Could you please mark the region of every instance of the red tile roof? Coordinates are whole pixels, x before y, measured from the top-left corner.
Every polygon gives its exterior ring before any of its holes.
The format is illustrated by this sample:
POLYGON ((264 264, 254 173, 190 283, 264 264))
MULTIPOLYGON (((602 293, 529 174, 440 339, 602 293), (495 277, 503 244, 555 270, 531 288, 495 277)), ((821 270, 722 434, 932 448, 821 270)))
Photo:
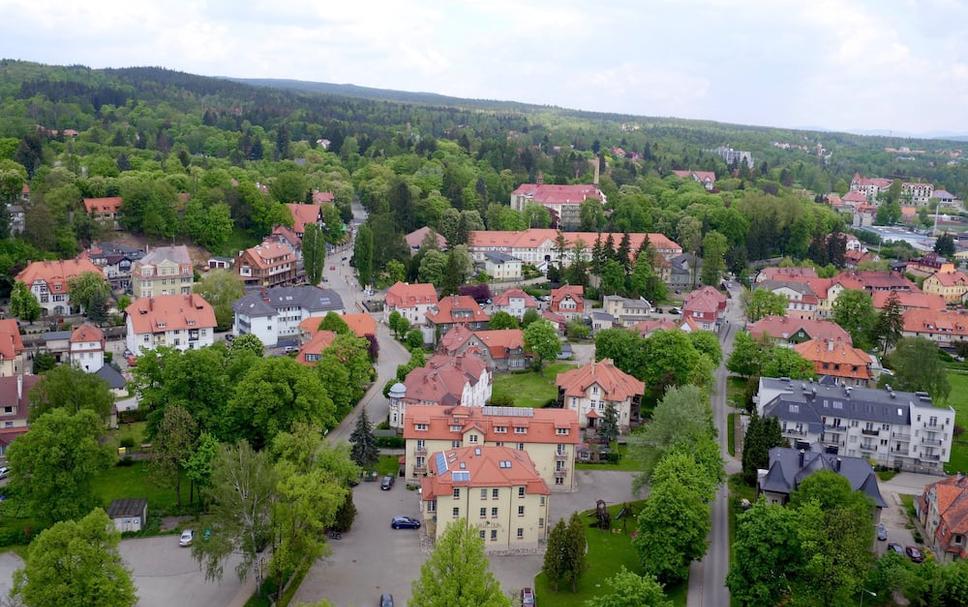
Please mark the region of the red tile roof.
POLYGON ((944 335, 963 338, 968 337, 968 314, 950 311, 942 311, 926 309, 910 309, 904 313, 904 332, 914 333, 944 335))
POLYGON ((0 408, 8 406, 13 407, 13 416, 7 419, 27 419, 29 410, 29 391, 41 380, 40 376, 26 374, 24 375, 0 377, 0 408))
POLYGON ((530 457, 525 451, 495 446, 483 446, 479 447, 464 447, 440 452, 443 456, 443 463, 436 456, 428 458, 428 470, 430 475, 421 479, 421 500, 426 501, 434 500, 439 496, 452 495, 455 487, 477 488, 484 487, 514 487, 525 486, 527 494, 549 495, 550 492, 547 485, 538 473, 530 457), (465 472, 467 480, 455 480, 454 471, 465 472))
POLYGON ((490 318, 471 296, 461 295, 451 295, 445 297, 438 302, 435 310, 431 310, 426 313, 427 319, 434 324, 445 324, 479 322, 487 322, 490 318))
POLYGON ((446 333, 441 339, 440 346, 445 352, 454 353, 473 337, 481 341, 488 350, 493 360, 499 360, 507 358, 510 350, 518 349, 524 350, 523 330, 517 329, 486 330, 472 331, 461 324, 446 333))
POLYGON ((576 303, 576 309, 564 311, 570 313, 582 313, 584 310, 584 290, 582 285, 566 285, 559 288, 550 290, 550 310, 557 313, 564 312, 561 308, 561 303, 567 299, 573 299, 576 303))
POLYGON ((506 290, 498 295, 493 300, 493 305, 503 307, 510 305, 510 299, 515 298, 524 300, 525 308, 537 308, 538 304, 536 299, 519 288, 512 288, 506 290))
POLYGON ((721 311, 725 310, 727 302, 727 297, 713 287, 709 286, 705 286, 687 294, 682 308, 684 315, 686 311, 703 313, 704 314, 717 314, 721 311))
POLYGON ((440 406, 431 406, 408 407, 403 431, 404 439, 459 440, 464 432, 472 426, 482 429, 486 442, 511 441, 529 443, 558 444, 578 444, 581 438, 577 411, 569 409, 554 408, 528 409, 529 415, 522 415, 522 408, 489 407, 485 408, 440 406), (514 434, 513 429, 515 425, 527 428, 524 434, 514 434), (427 424, 428 430, 416 431, 415 423, 427 424), (563 435, 557 433, 557 428, 569 428, 568 433, 563 435), (451 430, 452 426, 461 428, 457 431, 451 430), (502 433, 495 429, 505 428, 502 433))
POLYGON ((842 201, 845 203, 850 203, 863 204, 867 203, 867 199, 866 195, 862 192, 858 191, 851 191, 843 196, 842 201))
POLYGON ((267 241, 245 250, 243 254, 248 261, 258 269, 265 270, 277 265, 284 263, 288 260, 295 261, 293 249, 287 245, 279 242, 267 241))
MULTIPOLYGON (((376 335, 376 322, 374 318, 367 313, 343 313, 340 316, 354 334, 359 337, 365 337, 368 335, 376 335)), ((318 332, 320 324, 325 317, 315 316, 307 318, 300 322, 299 327, 300 331, 305 334, 311 336, 318 332)))
POLYGON ((315 365, 319 360, 308 360, 306 355, 312 355, 318 358, 326 348, 332 344, 337 335, 334 331, 322 330, 314 333, 308 342, 301 347, 296 357, 297 362, 304 365, 315 365))
POLYGON ((88 271, 103 276, 102 270, 86 258, 53 261, 37 261, 31 263, 17 275, 16 280, 25 283, 29 287, 39 280, 46 283, 51 293, 62 294, 69 292, 68 281, 88 271))
POLYGON ((958 474, 933 483, 924 488, 921 503, 924 504, 924 497, 934 491, 940 521, 935 538, 946 552, 964 555, 968 554, 968 549, 963 541, 961 545, 951 543, 955 535, 968 535, 968 477, 958 474))
MULTIPOLYGON (((540 248, 543 244, 556 241, 558 230, 533 228, 519 231, 470 231, 468 238, 468 246, 480 248, 490 247, 510 249, 519 248, 540 248)), ((678 254, 682 252, 681 246, 663 234, 659 233, 629 233, 630 249, 633 253, 638 251, 647 237, 653 249, 671 254, 678 254)), ((572 248, 577 241, 581 240, 590 251, 598 237, 598 233, 584 232, 563 232, 567 246, 572 248)), ((624 235, 620 233, 601 233, 601 242, 605 244, 611 235, 615 248, 619 246, 624 235)))
POLYGON ((333 203, 335 199, 334 193, 330 192, 326 192, 314 191, 312 194, 312 202, 315 204, 333 203))
POLYGON ((946 303, 941 295, 918 292, 907 292, 875 291, 872 295, 873 306, 878 309, 883 309, 887 307, 888 302, 892 295, 896 296, 901 307, 906 310, 911 309, 925 309, 929 310, 942 311, 946 309, 946 303))
POLYGON ((819 339, 815 338, 794 346, 794 350, 807 360, 813 362, 817 374, 844 378, 869 380, 873 377, 870 369, 871 357, 861 349, 853 347, 849 342, 841 340, 819 339))
POLYGON ((589 184, 563 185, 546 184, 522 184, 512 192, 512 196, 526 196, 532 198, 536 203, 545 205, 580 204, 585 200, 590 198, 599 200, 603 200, 603 195, 597 185, 589 184))
POLYGON ((647 336, 659 330, 676 330, 680 327, 677 322, 671 320, 659 319, 653 319, 649 320, 644 320, 637 323, 633 326, 633 330, 637 331, 641 336, 647 336))
POLYGON ((837 324, 829 321, 800 319, 781 316, 767 316, 749 325, 748 330, 751 335, 755 337, 766 335, 773 338, 786 340, 802 329, 811 338, 840 340, 851 344, 851 339, 848 333, 837 324))
POLYGON ((442 355, 434 355, 424 367, 413 369, 404 380, 406 391, 405 401, 409 403, 427 403, 449 405, 460 405, 465 385, 475 386, 487 368, 484 362, 477 354, 472 351, 459 356, 453 357, 442 355))
POLYGON ((273 228, 271 235, 275 239, 284 241, 290 245, 294 249, 301 248, 301 241, 297 233, 292 229, 283 225, 278 225, 273 228))
POLYGON ((13 359, 18 355, 23 352, 24 347, 16 319, 2 319, 0 322, 0 360, 9 360, 13 359))
POLYGON ((73 343, 90 342, 101 342, 103 346, 105 338, 103 331, 97 327, 89 323, 83 323, 74 329, 70 337, 69 342, 73 343))
POLYGON ((773 280, 791 282, 800 282, 805 283, 809 280, 818 278, 815 268, 809 267, 768 267, 761 270, 757 279, 760 280, 773 280))
POLYGON ((398 308, 409 308, 419 305, 436 304, 438 301, 436 290, 434 285, 425 283, 416 283, 412 284, 401 282, 397 282, 388 289, 385 300, 386 305, 398 308))
POLYGON ((573 396, 584 397, 588 388, 596 383, 603 391, 603 399, 610 401, 622 401, 644 393, 645 387, 643 382, 617 368, 611 359, 606 359, 558 374, 555 385, 564 390, 565 396, 573 396))
POLYGON ((447 246, 447 242, 446 238, 431 228, 424 226, 408 234, 404 238, 410 248, 418 250, 431 232, 435 233, 435 240, 438 249, 445 249, 447 246))
POLYGON ((123 199, 119 196, 114 197, 88 198, 83 198, 83 204, 88 214, 97 213, 115 213, 122 207, 123 199))
POLYGON ((197 293, 186 295, 168 295, 140 298, 131 303, 125 310, 132 323, 135 333, 141 334, 191 329, 214 328, 216 323, 213 307, 197 293))
POLYGON ((304 233, 306 225, 315 223, 319 220, 321 209, 321 204, 316 204, 287 203, 286 206, 289 210, 293 219, 293 231, 300 235, 304 233))
POLYGON ((941 272, 940 270, 927 278, 936 280, 942 287, 968 286, 968 276, 960 271, 957 270, 953 271, 941 272))

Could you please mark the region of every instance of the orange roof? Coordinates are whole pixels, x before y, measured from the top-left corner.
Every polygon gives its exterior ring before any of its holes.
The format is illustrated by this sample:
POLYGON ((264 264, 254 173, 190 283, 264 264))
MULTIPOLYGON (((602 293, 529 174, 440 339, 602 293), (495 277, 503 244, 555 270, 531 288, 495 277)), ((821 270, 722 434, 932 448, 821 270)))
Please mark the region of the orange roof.
POLYGON ((867 203, 867 196, 863 192, 857 191, 851 191, 843 196, 842 201, 845 202, 858 203, 863 204, 867 203))
POLYGON ((656 331, 663 330, 676 330, 680 327, 675 321, 660 319, 652 319, 650 320, 644 320, 637 323, 632 328, 644 337, 656 331))
POLYGON ((884 291, 875 291, 872 295, 873 306, 878 309, 884 309, 892 295, 896 296, 900 305, 904 309, 925 309, 938 311, 942 311, 946 309, 946 303, 941 295, 918 292, 884 291))
POLYGON ((436 306, 436 310, 431 310, 426 313, 426 317, 434 324, 444 324, 478 322, 487 322, 490 317, 470 296, 462 295, 450 295, 440 300, 436 306))
POLYGON ((346 313, 341 316, 351 330, 359 337, 365 337, 369 335, 376 335, 377 328, 375 319, 369 313, 346 313))
POLYGON ((330 192, 326 192, 314 191, 312 194, 312 200, 314 204, 333 203, 335 199, 334 193, 330 192))
POLYGON ((423 243, 432 231, 435 235, 435 241, 438 249, 443 249, 447 247, 447 241, 445 237, 438 233, 430 227, 424 226, 408 234, 404 238, 410 248, 414 249, 418 249, 423 243))
POLYGON ((288 203, 285 205, 289 210, 293 219, 293 231, 300 235, 304 233, 306 225, 315 223, 319 220, 321 209, 321 204, 312 204, 288 203))
POLYGON ((301 242, 297 233, 287 226, 281 225, 276 225, 273 229, 271 236, 277 240, 283 240, 294 248, 301 247, 301 242))
POLYGON ((465 447, 439 452, 428 459, 428 470, 431 475, 421 479, 421 500, 426 501, 434 500, 439 496, 452 495, 455 487, 477 488, 482 487, 514 487, 525 486, 527 493, 545 495, 550 494, 548 486, 540 476, 527 452, 506 447, 488 446, 465 447))
POLYGON ((510 349, 524 349, 523 331, 519 329, 507 329, 471 331, 463 325, 459 325, 446 333, 442 338, 440 344, 443 349, 448 352, 453 352, 460 348, 470 337, 476 337, 486 346, 493 359, 503 359, 508 357, 510 349))
POLYGON ((0 322, 0 360, 9 360, 14 358, 24 350, 24 345, 20 334, 18 325, 16 319, 2 319, 0 322))
POLYGON ((949 335, 963 337, 968 337, 968 315, 957 312, 925 309, 910 309, 904 313, 904 332, 949 335))
POLYGON ((123 199, 119 196, 114 197, 84 198, 83 202, 85 209, 88 214, 95 213, 115 213, 122 207, 123 199))
POLYGON ((805 283, 810 280, 818 278, 815 268, 809 267, 768 267, 761 270, 757 279, 760 280, 774 280, 792 282, 801 282, 805 283))
POLYGON ((310 339, 300 349, 296 358, 297 362, 306 365, 315 365, 323 351, 331 345, 338 334, 332 331, 324 330, 315 332, 310 339))
POLYGON ((695 312, 699 312, 706 315, 717 314, 726 308, 727 298, 715 288, 710 286, 705 286, 687 294, 684 302, 682 308, 684 315, 686 311, 695 312))
POLYGON ((582 312, 584 309, 584 302, 583 298, 584 290, 582 285, 566 285, 559 288, 550 290, 550 310, 554 312, 561 312, 560 304, 566 299, 570 298, 576 302, 577 306, 574 312, 582 312))
POLYGON ((510 288, 497 295, 493 300, 493 305, 498 306, 509 306, 511 298, 523 299, 526 308, 537 308, 538 304, 536 299, 519 288, 510 288))
POLYGON ((416 283, 412 284, 401 282, 397 282, 388 289, 385 300, 386 305, 398 308, 407 308, 419 305, 434 304, 438 302, 437 294, 434 285, 427 283, 416 283))
MULTIPOLYGON (((537 248, 549 241, 553 243, 557 239, 558 230, 534 228, 520 231, 470 231, 467 244, 472 247, 533 248, 537 248)), ((630 251, 637 252, 647 237, 652 247, 658 251, 682 253, 681 247, 662 233, 629 233, 630 251)), ((594 245, 599 233, 585 232, 562 232, 567 244, 571 248, 580 239, 590 251, 594 245)), ((618 247, 623 237, 623 233, 601 233, 601 241, 604 245, 612 235, 614 246, 618 247)))
POLYGON ((197 294, 186 295, 164 295, 137 299, 124 310, 131 321, 135 334, 151 333, 191 329, 214 328, 216 324, 213 308, 204 298, 197 294))
POLYGON ((412 369, 403 382, 406 388, 405 401, 409 403, 456 405, 461 403, 465 385, 476 385, 486 370, 485 363, 476 352, 470 351, 458 356, 436 355, 431 358, 424 367, 412 369))
POLYGON ((871 357, 861 349, 855 348, 847 341, 815 338, 794 346, 794 350, 807 360, 814 363, 815 371, 820 375, 868 380, 873 377, 870 369, 871 357))
POLYGON ((31 286, 38 281, 42 281, 46 283, 51 293, 62 294, 69 292, 68 281, 88 271, 103 276, 102 270, 86 258, 53 261, 37 261, 31 263, 17 275, 16 280, 31 286))
POLYGON ((968 477, 962 474, 958 474, 938 481, 925 487, 924 491, 921 497, 921 503, 924 504, 924 497, 934 491, 940 521, 935 538, 946 552, 950 552, 964 556, 968 551, 964 544, 958 545, 952 543, 955 535, 963 535, 968 534, 968 477))
POLYGON ((571 409, 553 408, 534 409, 499 407, 457 407, 433 405, 407 407, 403 432, 405 439, 460 440, 463 433, 472 426, 480 428, 487 442, 513 441, 518 442, 555 444, 559 443, 578 444, 581 439, 577 412, 571 409), (527 432, 514 434, 513 426, 525 427, 527 432), (427 425, 427 430, 417 431, 414 426, 418 423, 427 425), (568 434, 558 434, 557 428, 568 428, 568 434))
POLYGON ((936 272, 925 280, 935 280, 943 287, 954 287, 959 286, 964 287, 968 287, 968 276, 961 271, 955 270, 956 271, 936 272))
POLYGON ((88 342, 104 342, 105 339, 103 331, 97 327, 89 323, 83 323, 74 329, 70 337, 69 342, 73 343, 88 342))
POLYGON ((782 316, 766 316, 747 327, 750 335, 755 336, 766 335, 773 338, 786 340, 802 329, 810 338, 817 339, 839 340, 852 344, 849 334, 837 324, 829 321, 819 320, 798 319, 782 316))
POLYGON ((622 401, 644 393, 645 387, 644 383, 617 368, 611 359, 606 359, 561 373, 556 377, 556 385, 564 390, 566 396, 585 396, 588 388, 595 384, 602 388, 604 399, 610 401, 622 401))
POLYGON ((267 241, 245 250, 243 254, 256 267, 264 270, 285 262, 289 259, 294 259, 292 248, 282 243, 278 242, 267 241))

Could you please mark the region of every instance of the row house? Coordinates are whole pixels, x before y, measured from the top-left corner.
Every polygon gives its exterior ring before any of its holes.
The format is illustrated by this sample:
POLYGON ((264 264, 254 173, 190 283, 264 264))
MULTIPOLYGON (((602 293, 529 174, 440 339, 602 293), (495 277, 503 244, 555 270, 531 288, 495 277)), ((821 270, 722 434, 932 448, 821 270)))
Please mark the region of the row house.
POLYGON ((800 319, 811 319, 816 318, 819 299, 807 283, 801 282, 774 280, 764 280, 756 284, 756 289, 765 289, 775 294, 784 296, 787 300, 787 316, 800 319))
POLYGON ((331 312, 339 312, 343 310, 343 303, 340 296, 334 290, 308 285, 251 289, 241 298, 232 303, 234 316, 232 333, 236 336, 247 334, 255 335, 266 347, 276 347, 284 338, 291 338, 295 341, 299 337, 301 324, 308 318, 320 318, 331 312))
POLYGON ((144 250, 113 242, 94 243, 87 249, 81 253, 79 257, 87 259, 100 268, 113 289, 126 292, 132 292, 131 277, 134 263, 146 256, 144 250))
POLYGON ((403 428, 405 443, 405 475, 408 480, 417 480, 428 472, 428 456, 443 449, 486 446, 506 447, 527 453, 541 478, 555 491, 573 491, 578 487, 575 472, 576 449, 581 441, 578 417, 574 410, 555 408, 534 409, 530 408, 486 406, 480 409, 458 406, 429 406, 414 408, 403 428))
POLYGON ((605 194, 594 184, 557 185, 549 184, 522 184, 513 191, 510 196, 510 207, 519 212, 524 210, 526 206, 533 204, 541 206, 548 210, 554 227, 576 227, 581 224, 580 211, 581 204, 586 200, 597 200, 604 206, 607 201, 605 194))
POLYGON ((23 373, 25 364, 25 349, 16 319, 0 319, 0 377, 9 377, 23 373))
POLYGON ((392 386, 388 397, 390 426, 398 429, 404 427, 407 417, 423 407, 437 405, 472 407, 482 408, 490 399, 492 392, 492 375, 484 361, 474 350, 453 357, 443 354, 433 355, 425 366, 411 370, 403 382, 392 386))
POLYGON ((523 331, 519 329, 483 330, 473 331, 465 326, 459 325, 447 333, 441 340, 438 349, 441 353, 451 356, 458 356, 468 351, 473 351, 482 358, 489 369, 495 372, 502 372, 523 370, 529 366, 531 359, 530 355, 525 351, 523 331))
POLYGON ((776 341, 792 344, 797 344, 816 339, 840 341, 847 343, 851 343, 850 335, 842 328, 834 322, 823 320, 797 318, 771 315, 763 318, 747 326, 748 333, 755 338, 766 337, 776 341))
POLYGON ((491 310, 492 314, 501 311, 506 312, 520 321, 523 319, 525 312, 529 309, 537 310, 540 306, 535 298, 519 288, 512 288, 502 292, 492 299, 491 310))
POLYGON ((903 182, 901 186, 902 190, 902 196, 909 199, 911 203, 917 206, 923 206, 928 204, 934 193, 934 185, 930 183, 920 182, 903 182))
POLYGON ((583 316, 585 311, 584 294, 584 289, 582 285, 566 285, 559 288, 551 290, 549 309, 550 311, 563 317, 568 321, 579 319, 583 316))
POLYGON ((927 485, 915 501, 916 513, 919 521, 925 532, 927 543, 933 550, 938 561, 942 563, 949 563, 968 558, 968 476, 960 473, 927 485))
POLYGON ((884 310, 891 304, 892 300, 904 311, 919 309, 937 311, 942 311, 946 310, 946 302, 940 295, 921 292, 890 292, 880 291, 872 294, 872 302, 875 309, 884 310))
POLYGON ((936 272, 923 281, 922 289, 925 293, 942 297, 946 304, 960 304, 968 293, 968 277, 965 273, 955 269, 954 264, 945 264, 936 272))
POLYGON ((147 252, 144 256, 133 263, 131 271, 132 291, 135 298, 179 294, 183 295, 191 293, 194 279, 194 272, 188 248, 184 245, 157 247, 147 252))
POLYGON ((126 346, 129 351, 136 355, 142 352, 160 347, 170 347, 180 350, 199 349, 213 344, 216 322, 213 308, 204 298, 197 294, 165 295, 137 299, 126 308, 126 346))
POLYGON ((83 198, 83 205, 88 216, 89 216, 97 222, 114 230, 120 230, 119 219, 123 201, 119 195, 115 197, 83 198))
POLYGON ((44 315, 64 315, 83 311, 79 305, 71 305, 69 281, 85 273, 93 273, 103 277, 101 270, 88 259, 82 259, 47 261, 37 261, 29 263, 16 277, 16 281, 25 283, 39 303, 44 315))
POLYGON ((913 309, 905 312, 903 316, 903 326, 902 333, 904 337, 923 337, 936 342, 939 346, 952 347, 958 342, 968 340, 968 314, 952 311, 940 311, 921 309, 913 309))
POLYGON ((940 473, 949 460, 954 426, 954 409, 936 406, 925 392, 910 393, 885 389, 859 388, 780 378, 761 378, 755 403, 761 417, 777 417, 783 436, 791 441, 791 445, 799 449, 819 442, 827 452, 868 459, 877 465, 906 471, 940 473))
POLYGON ((813 364, 816 374, 822 378, 829 377, 844 385, 865 386, 869 385, 874 378, 872 368, 872 357, 861 349, 853 347, 850 340, 815 338, 795 345, 793 349, 805 359, 813 364))
POLYGON ((556 379, 556 385, 558 389, 558 404, 562 408, 576 412, 582 428, 593 428, 605 414, 606 409, 610 404, 616 408, 619 429, 623 433, 627 433, 631 425, 638 423, 641 398, 645 388, 644 383, 617 368, 611 359, 606 358, 559 374, 556 379))
POLYGON ((272 287, 295 281, 297 274, 297 261, 294 249, 287 245, 279 242, 268 241, 253 247, 240 251, 235 265, 237 273, 246 286, 272 287))
POLYGON ((719 322, 726 310, 727 297, 715 288, 708 285, 688 293, 682 307, 682 317, 690 319, 702 330, 714 331, 718 329, 719 322))
POLYGON ((395 311, 405 318, 413 325, 421 325, 425 323, 426 314, 438 304, 438 297, 434 285, 427 283, 411 283, 397 282, 387 290, 384 309, 384 322, 388 322, 390 314, 395 311))
POLYGON ((443 298, 425 314, 426 322, 424 329, 424 338, 426 343, 435 343, 450 330, 457 326, 463 325, 472 330, 486 329, 490 317, 477 303, 472 297, 464 295, 451 295, 443 298))
POLYGON ((74 329, 69 337, 68 356, 71 365, 87 373, 97 373, 104 365, 104 355, 106 348, 106 340, 103 331, 99 328, 89 323, 83 323, 74 329))
POLYGON ((41 376, 21 374, 13 376, 0 377, 0 458, 6 459, 6 450, 15 439, 28 431, 29 409, 29 392, 40 380, 41 376))

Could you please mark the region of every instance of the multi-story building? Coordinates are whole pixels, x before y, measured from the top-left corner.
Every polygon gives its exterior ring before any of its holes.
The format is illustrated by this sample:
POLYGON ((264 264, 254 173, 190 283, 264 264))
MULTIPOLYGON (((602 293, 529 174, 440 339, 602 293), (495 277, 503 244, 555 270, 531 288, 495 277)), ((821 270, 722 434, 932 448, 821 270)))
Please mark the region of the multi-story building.
POLYGON ((617 368, 611 359, 606 358, 559 374, 556 379, 558 391, 558 404, 562 407, 576 412, 582 428, 595 428, 609 405, 614 406, 617 413, 619 430, 624 433, 628 431, 631 424, 638 423, 640 402, 645 388, 644 383, 617 368))
POLYGON ((615 319, 620 325, 628 327, 647 319, 653 311, 653 307, 651 303, 643 298, 635 299, 626 298, 614 295, 608 295, 603 298, 603 307, 604 311, 615 319))
POLYGON ((499 311, 504 311, 521 321, 527 309, 538 309, 538 303, 536 299, 519 288, 511 288, 501 293, 492 299, 491 313, 495 313, 499 311))
POLYGON ((909 198, 910 202, 917 206, 927 205, 934 193, 934 187, 932 183, 916 182, 902 182, 902 196, 909 198))
POLYGON ((489 369, 493 371, 512 371, 525 369, 529 365, 531 357, 524 349, 523 331, 519 329, 508 329, 472 331, 466 327, 459 325, 447 333, 440 341, 439 351, 450 356, 456 356, 468 351, 473 351, 482 358, 489 369))
POLYGON ((413 369, 406 377, 403 383, 395 384, 389 395, 389 425, 394 428, 403 428, 410 413, 428 406, 440 405, 478 408, 483 407, 490 399, 492 392, 492 374, 482 358, 473 350, 457 356, 439 354, 432 356, 425 366, 413 369))
POLYGON ((816 271, 813 267, 782 267, 770 266, 762 269, 758 272, 755 281, 757 284, 769 281, 795 282, 804 283, 818 278, 816 271))
POLYGON ((857 386, 868 386, 873 379, 872 362, 871 356, 861 349, 853 347, 850 339, 844 340, 819 338, 815 338, 795 345, 793 349, 805 359, 813 364, 816 374, 821 377, 829 377, 843 384, 857 386))
POLYGON ((551 290, 549 310, 554 313, 559 315, 570 321, 582 317, 585 311, 584 298, 584 289, 582 285, 566 285, 559 288, 551 290))
POLYGON ((477 303, 472 297, 464 295, 451 295, 443 298, 425 314, 426 322, 424 335, 426 343, 434 343, 442 337, 455 326, 463 325, 473 330, 486 329, 490 317, 477 303))
POLYGON ((304 235, 306 226, 310 224, 323 225, 321 209, 323 204, 289 203, 285 205, 291 213, 293 220, 292 230, 300 239, 304 235))
POLYGON ((751 152, 747 151, 736 150, 727 146, 721 146, 712 151, 722 158, 725 163, 730 166, 734 164, 746 163, 748 167, 752 169, 754 165, 754 160, 751 152))
POLYGON ((5 458, 7 449, 14 439, 27 432, 28 428, 29 408, 29 392, 40 380, 40 376, 19 374, 15 376, 0 377, 0 458, 5 458))
POLYGON ((850 185, 850 191, 855 192, 860 192, 871 202, 875 201, 879 193, 886 191, 891 187, 893 180, 882 178, 867 178, 855 172, 850 185))
POLYGON ((16 281, 25 283, 39 303, 44 315, 63 315, 81 311, 81 306, 70 304, 69 281, 85 273, 91 272, 103 276, 101 269, 86 259, 74 259, 72 260, 46 261, 38 261, 32 262, 16 276, 16 281))
POLYGON ((297 261, 297 256, 293 248, 286 244, 276 241, 267 241, 253 247, 240 251, 235 264, 236 271, 246 285, 264 287, 271 287, 293 282, 296 278, 298 270, 297 261))
POLYGON ((719 322, 726 310, 727 300, 726 296, 713 287, 705 286, 686 295, 682 310, 682 318, 692 320, 700 329, 714 331, 718 329, 719 322))
POLYGON ((70 364, 88 373, 97 373, 104 365, 104 355, 106 343, 103 331, 90 323, 83 323, 74 329, 69 339, 69 356, 70 364))
POLYGON ((487 552, 507 552, 515 554, 538 550, 547 538, 550 512, 550 492, 548 486, 537 473, 526 452, 495 446, 472 446, 436 452, 430 459, 428 476, 421 479, 420 497, 424 533, 435 539, 440 538, 450 524, 468 525, 476 528, 487 552))
POLYGON ((149 251, 140 259, 134 262, 131 269, 132 293, 137 298, 179 294, 184 295, 192 292, 193 278, 193 267, 187 247, 183 245, 158 247, 149 251))
POLYGON ((408 480, 417 480, 428 472, 428 455, 442 450, 464 447, 488 446, 507 447, 526 452, 532 460, 539 475, 554 491, 574 491, 577 487, 575 467, 576 450, 581 441, 578 415, 570 409, 549 408, 535 409, 527 408, 486 406, 482 408, 429 406, 414 408, 402 430, 405 441, 405 475, 408 480))
POLYGON ((437 293, 434 285, 427 283, 416 283, 412 284, 401 282, 397 282, 388 289, 386 294, 384 322, 388 322, 389 316, 392 312, 396 311, 413 325, 421 325, 425 323, 426 314, 438 303, 437 293))
POLYGON ((143 258, 145 254, 143 250, 112 242, 92 243, 88 249, 81 253, 81 257, 86 258, 101 269, 113 289, 127 292, 131 292, 131 274, 134 263, 143 258))
POLYGON ((182 350, 202 348, 213 344, 216 322, 213 307, 203 298, 197 294, 165 295, 137 299, 126 308, 126 346, 129 351, 136 355, 142 352, 164 346, 182 350))
POLYGON ((824 320, 811 320, 772 315, 764 317, 748 326, 748 331, 755 339, 765 336, 775 340, 794 344, 798 344, 812 339, 835 340, 851 343, 851 338, 845 330, 835 323, 824 320))
POLYGON ((86 213, 90 216, 97 222, 110 228, 116 230, 121 229, 118 220, 123 201, 121 197, 117 196, 116 197, 84 198, 83 203, 86 213))
POLYGON ((1 319, 0 324, 0 377, 9 377, 24 373, 25 349, 16 319, 1 319))
POLYGON ((787 316, 799 319, 812 319, 816 317, 819 299, 806 282, 801 282, 774 280, 764 280, 755 284, 757 289, 764 289, 787 298, 787 316))
POLYGON ((553 226, 562 228, 569 227, 573 229, 581 224, 580 215, 581 204, 586 200, 598 200, 603 206, 607 201, 605 194, 594 184, 559 185, 543 184, 522 184, 511 193, 510 200, 510 207, 517 211, 523 211, 528 204, 535 204, 546 208, 551 216, 553 226))
POLYGON ((933 550, 937 559, 944 564, 968 557, 968 477, 960 473, 926 486, 920 496, 915 501, 917 516, 925 532, 927 543, 933 550))
POLYGON ((954 409, 936 406, 925 392, 910 393, 884 389, 856 388, 783 378, 761 378, 755 404, 762 417, 777 417, 784 437, 797 449, 819 441, 828 452, 855 457, 862 457, 882 466, 910 471, 939 473, 949 459, 954 427, 954 409))
POLYGON ((912 292, 889 292, 879 291, 872 294, 872 302, 875 309, 884 310, 888 305, 892 297, 895 297, 898 304, 903 311, 918 309, 922 309, 936 311, 942 311, 946 310, 946 303, 943 297, 939 295, 920 292, 916 293, 912 292))
POLYGON ((968 292, 968 275, 955 268, 954 264, 946 263, 940 269, 925 279, 922 286, 924 293, 941 296, 947 304, 960 304, 968 292))
POLYGON ((927 309, 910 309, 903 314, 903 337, 923 337, 936 342, 940 346, 953 347, 955 343, 968 340, 968 314, 952 311, 939 311, 927 309))
POLYGON ((308 318, 323 317, 329 312, 339 312, 343 310, 343 303, 340 296, 333 290, 306 285, 291 287, 279 287, 251 289, 241 298, 233 303, 233 335, 252 334, 259 338, 266 347, 276 347, 282 339, 290 338, 294 342, 298 339, 301 323, 308 318))
POLYGON ((506 253, 493 251, 483 253, 484 260, 478 263, 485 273, 496 281, 511 281, 521 279, 523 265, 522 261, 506 253))

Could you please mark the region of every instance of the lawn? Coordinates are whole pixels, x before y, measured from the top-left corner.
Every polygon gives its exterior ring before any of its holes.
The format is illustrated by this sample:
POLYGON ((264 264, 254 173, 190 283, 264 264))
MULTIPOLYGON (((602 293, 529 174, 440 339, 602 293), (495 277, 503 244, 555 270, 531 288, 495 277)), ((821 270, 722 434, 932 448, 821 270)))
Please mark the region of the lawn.
POLYGON ((376 465, 375 469, 381 477, 387 475, 397 477, 399 470, 399 456, 395 455, 381 455, 376 465))
POLYGON ((735 447, 736 423, 736 413, 729 413, 727 416, 727 423, 726 425, 728 448, 729 455, 736 456, 735 447))
POLYGON ((145 433, 147 422, 120 423, 118 428, 109 431, 107 435, 107 443, 114 448, 119 447, 122 440, 127 438, 132 440, 135 449, 145 442, 145 433))
MULTIPOLYGON (((92 485, 95 493, 105 509, 114 499, 129 498, 147 498, 149 507, 149 513, 153 511, 162 511, 170 513, 178 509, 174 487, 161 486, 151 478, 147 464, 143 462, 133 462, 130 466, 113 466, 94 479, 92 485)), ((181 489, 183 506, 187 503, 189 495, 189 483, 183 480, 181 489)))
MULTIPOLYGON (((956 410, 955 425, 961 428, 968 428, 968 374, 949 370, 948 377, 951 388, 947 404, 956 410)), ((968 472, 968 435, 955 436, 952 446, 950 461, 946 464, 945 468, 948 473, 968 472)))
POLYGON ((492 392, 492 400, 499 403, 512 402, 514 406, 540 408, 557 398, 556 375, 573 367, 572 363, 562 362, 555 362, 545 366, 539 374, 529 371, 524 372, 495 374, 492 392))
POLYGON ((588 463, 576 462, 576 469, 583 470, 616 471, 637 471, 641 468, 636 461, 628 456, 628 446, 625 444, 620 444, 615 447, 616 452, 621 456, 617 464, 601 463, 588 463))
POLYGON ((231 235, 223 247, 220 253, 226 256, 233 257, 240 250, 248 248, 258 244, 259 240, 246 230, 235 226, 231 235))
POLYGON ((744 402, 747 380, 737 377, 728 377, 726 384, 726 400, 728 405, 739 409, 743 409, 745 404, 744 402))
POLYGON ((729 510, 729 520, 728 531, 731 554, 734 543, 737 516, 743 512, 741 502, 744 498, 750 501, 751 503, 755 501, 755 496, 756 490, 745 483, 742 478, 742 474, 733 474, 728 479, 728 485, 730 497, 728 502, 729 510))
MULTIPOLYGON (((535 580, 535 591, 538 604, 560 607, 584 607, 586 600, 609 591, 604 582, 623 566, 634 572, 640 571, 637 553, 632 543, 631 533, 635 528, 634 517, 627 520, 627 533, 623 529, 623 521, 615 518, 621 509, 621 504, 609 507, 612 518, 613 527, 612 532, 601 531, 589 526, 586 532, 588 547, 586 560, 588 568, 579 580, 577 592, 573 593, 565 586, 560 587, 561 592, 555 592, 543 574, 539 574, 535 580)), ((685 606, 686 600, 687 582, 669 589, 667 594, 674 604, 685 606)), ((593 521, 589 511, 581 515, 588 526, 593 521)), ((637 510, 641 506, 641 502, 632 502, 633 509, 637 510)))

